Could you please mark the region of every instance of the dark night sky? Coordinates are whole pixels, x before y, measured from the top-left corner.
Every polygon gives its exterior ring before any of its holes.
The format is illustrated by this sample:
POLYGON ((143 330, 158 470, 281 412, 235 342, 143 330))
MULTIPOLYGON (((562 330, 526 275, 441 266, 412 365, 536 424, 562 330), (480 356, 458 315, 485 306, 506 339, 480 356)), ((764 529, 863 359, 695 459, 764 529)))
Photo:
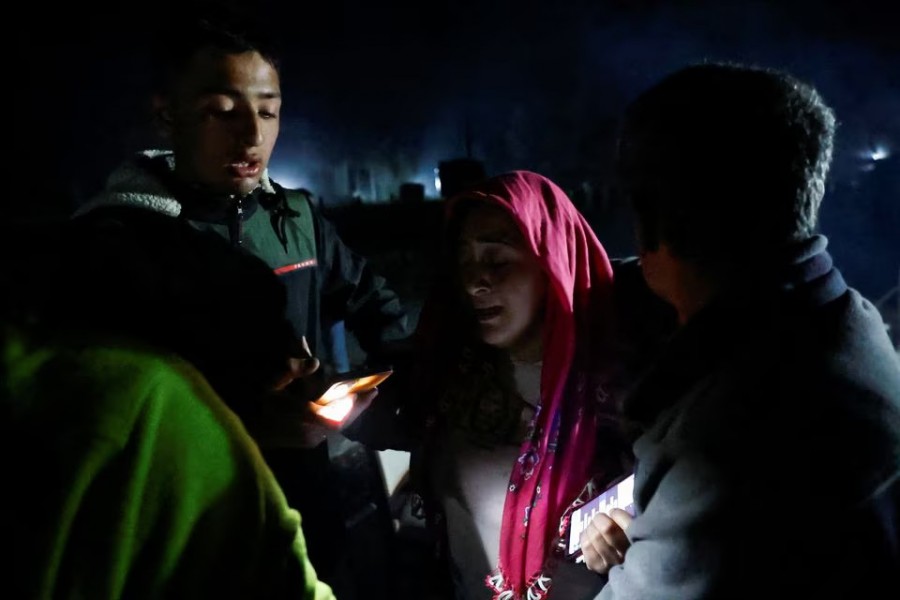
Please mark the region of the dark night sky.
MULTIPOLYGON (((691 61, 727 59, 785 68, 818 86, 841 120, 833 182, 835 201, 822 218, 850 240, 867 239, 853 252, 861 257, 878 252, 878 273, 897 273, 900 223, 896 173, 896 154, 876 164, 860 154, 879 148, 900 153, 900 38, 887 3, 790 0, 762 2, 623 0, 609 2, 433 1, 410 6, 343 0, 318 4, 270 1, 245 3, 261 18, 269 22, 285 48, 282 81, 285 98, 282 132, 272 165, 278 175, 314 186, 305 169, 376 156, 407 165, 410 178, 425 181, 438 160, 464 153, 464 124, 468 123, 475 155, 492 171, 525 167, 552 176, 570 191, 588 182, 596 188, 607 182, 616 119, 629 98, 665 74, 691 61)), ((24 68, 27 105, 10 116, 26 144, 27 180, 62 194, 89 195, 124 153, 152 142, 147 112, 148 24, 160 20, 159 3, 99 10, 82 1, 51 25, 36 17, 19 20, 14 68, 24 68)))

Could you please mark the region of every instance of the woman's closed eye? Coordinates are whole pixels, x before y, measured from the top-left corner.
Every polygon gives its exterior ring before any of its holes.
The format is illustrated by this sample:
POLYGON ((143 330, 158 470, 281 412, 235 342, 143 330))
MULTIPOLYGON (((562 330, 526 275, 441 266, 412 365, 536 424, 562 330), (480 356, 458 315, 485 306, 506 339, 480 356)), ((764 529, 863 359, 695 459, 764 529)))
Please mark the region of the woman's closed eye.
POLYGON ((491 261, 486 261, 484 264, 485 268, 494 273, 499 273, 504 271, 512 265, 512 261, 506 260, 495 260, 491 261))
POLYGON ((485 271, 492 273, 501 272, 513 264, 512 260, 506 258, 488 257, 482 257, 476 260, 473 256, 460 259, 458 266, 461 273, 470 273, 474 270, 485 271))

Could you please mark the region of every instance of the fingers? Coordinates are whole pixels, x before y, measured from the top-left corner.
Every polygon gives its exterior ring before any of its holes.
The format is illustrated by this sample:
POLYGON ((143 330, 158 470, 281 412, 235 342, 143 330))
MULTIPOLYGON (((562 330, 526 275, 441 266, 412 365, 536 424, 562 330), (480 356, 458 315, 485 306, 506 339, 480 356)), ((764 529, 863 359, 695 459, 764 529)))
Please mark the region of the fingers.
MULTIPOLYGON (((616 519, 615 512, 615 508, 610 517, 603 515, 598 515, 592 520, 592 524, 601 535, 608 545, 619 555, 624 557, 625 553, 630 546, 630 542, 625 532, 625 530, 616 519), (597 516, 601 516, 605 519, 598 519, 597 516)), ((624 511, 618 511, 623 513, 627 515, 624 511)))
POLYGON ((301 357, 289 357, 290 372, 294 373, 294 378, 304 377, 313 373, 319 368, 320 364, 319 360, 315 358, 312 354, 305 336, 301 336, 300 342, 302 353, 301 357))
POLYGON ((633 516, 626 511, 619 508, 613 508, 610 512, 610 517, 621 529, 623 533, 627 530, 633 520, 633 516))
POLYGON ((308 344, 306 337, 305 336, 301 336, 300 342, 302 350, 305 353, 303 357, 306 358, 312 358, 313 356, 308 344))
POLYGON ((301 336, 300 341, 300 357, 290 356, 287 360, 286 370, 284 374, 280 376, 273 386, 274 391, 281 391, 291 384, 294 380, 311 375, 320 368, 320 361, 313 357, 305 336, 301 336))
POLYGON ((587 568, 601 574, 607 573, 611 567, 623 563, 625 553, 630 544, 624 531, 618 523, 608 516, 602 513, 594 516, 584 533, 582 537, 581 548, 587 568))
POLYGON ((294 380, 294 376, 290 369, 281 375, 276 382, 272 386, 273 391, 282 391, 294 380))
POLYGON ((274 391, 281 391, 289 385, 295 380, 312 374, 319 368, 320 364, 317 358, 306 358, 288 357, 286 370, 278 379, 273 386, 274 391))
POLYGON ((297 358, 291 357, 289 360, 289 365, 290 371, 295 378, 305 377, 315 372, 320 367, 320 361, 315 358, 297 358))

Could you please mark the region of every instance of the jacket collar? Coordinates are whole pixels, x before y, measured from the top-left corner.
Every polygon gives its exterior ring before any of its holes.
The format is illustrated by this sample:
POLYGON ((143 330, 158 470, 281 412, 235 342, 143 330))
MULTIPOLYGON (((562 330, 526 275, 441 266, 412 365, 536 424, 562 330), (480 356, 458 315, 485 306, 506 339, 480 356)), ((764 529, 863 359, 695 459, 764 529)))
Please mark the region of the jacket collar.
POLYGON ((789 244, 770 262, 765 270, 757 270, 761 275, 739 283, 720 295, 694 316, 674 334, 659 358, 625 400, 624 409, 627 419, 642 427, 649 426, 659 413, 673 404, 702 377, 733 355, 732 350, 763 338, 770 331, 782 324, 793 323, 842 296, 849 289, 827 250, 827 238, 817 234, 805 240, 789 244))
MULTIPOLYGON (((224 222, 233 212, 233 201, 229 198, 216 197, 177 181, 174 176, 175 158, 171 151, 150 149, 140 152, 115 170, 107 180, 105 189, 78 209, 74 215, 82 215, 102 206, 127 206, 141 208, 174 217, 183 216, 191 219, 210 222, 224 222)), ((265 170, 258 188, 242 199, 245 218, 253 213, 262 197, 277 193, 275 185, 265 170)))

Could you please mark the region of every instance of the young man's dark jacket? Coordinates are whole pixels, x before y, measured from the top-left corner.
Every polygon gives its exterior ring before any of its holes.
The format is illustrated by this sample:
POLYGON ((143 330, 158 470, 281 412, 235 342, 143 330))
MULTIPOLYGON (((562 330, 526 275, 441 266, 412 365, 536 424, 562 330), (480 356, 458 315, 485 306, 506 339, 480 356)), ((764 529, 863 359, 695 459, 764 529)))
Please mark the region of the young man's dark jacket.
MULTIPOLYGON (((391 344, 407 336, 405 313, 397 297, 361 258, 342 242, 331 223, 321 217, 307 195, 284 189, 265 175, 259 187, 243 198, 217 198, 174 178, 174 157, 168 152, 147 151, 122 166, 109 177, 106 189, 76 212, 76 220, 91 219, 99 227, 107 220, 127 229, 163 215, 186 223, 198 230, 215 233, 235 246, 262 259, 283 283, 287 291, 287 319, 292 323, 296 337, 305 336, 314 355, 323 356, 329 352, 323 341, 322 323, 343 320, 372 360, 385 363, 391 344)), ((329 466, 327 445, 323 443, 312 449, 263 447, 264 454, 290 502, 304 517, 311 558, 325 579, 329 578, 329 565, 342 554, 343 519, 329 466)), ((238 311, 229 322, 236 332, 242 328, 247 318, 238 311)), ((164 249, 167 242, 163 236, 149 243, 164 249)))

